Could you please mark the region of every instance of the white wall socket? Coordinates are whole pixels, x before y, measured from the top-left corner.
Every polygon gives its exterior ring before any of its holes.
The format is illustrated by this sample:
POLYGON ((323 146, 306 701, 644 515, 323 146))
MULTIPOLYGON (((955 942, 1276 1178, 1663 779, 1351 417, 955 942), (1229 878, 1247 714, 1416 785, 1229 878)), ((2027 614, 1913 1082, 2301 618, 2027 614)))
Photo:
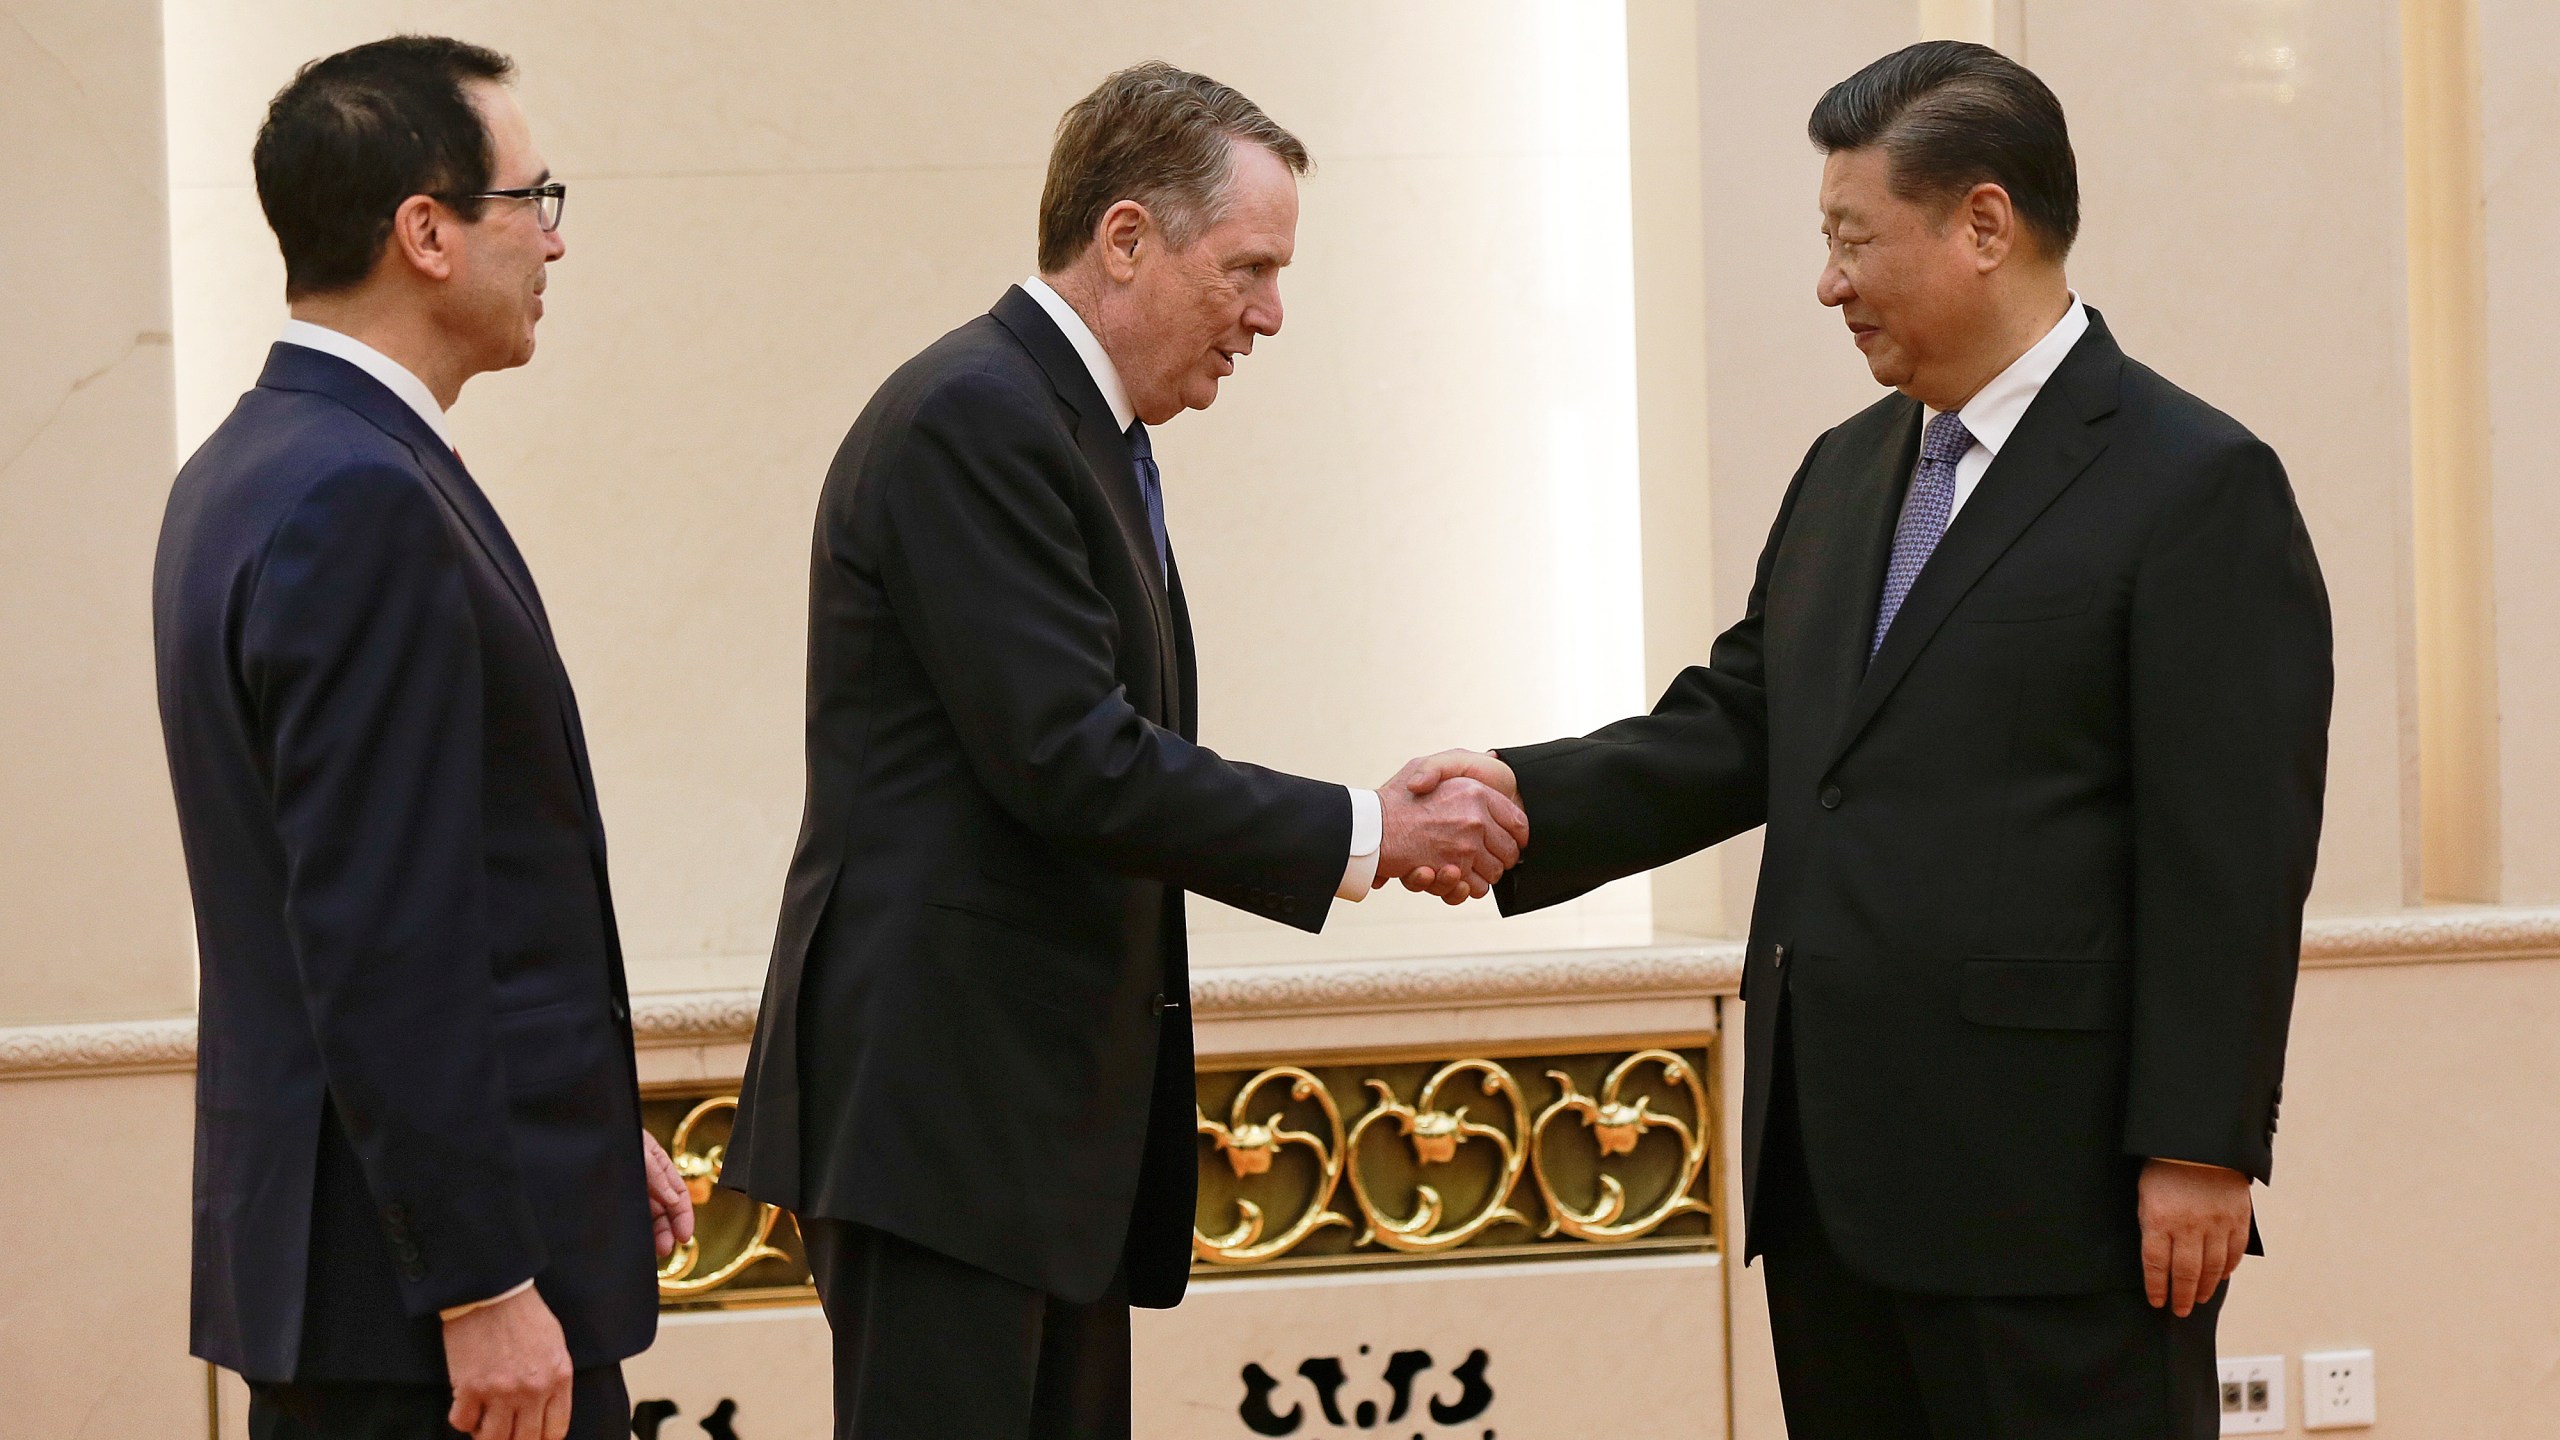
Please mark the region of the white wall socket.
POLYGON ((2281 1433, 2286 1430, 2285 1369, 2284 1356, 2220 1358, 2220 1434, 2281 1433))
POLYGON ((2305 1353, 2302 1359, 2303 1423, 2307 1431, 2371 1426, 2375 1423, 2374 1356, 2370 1349, 2305 1353))

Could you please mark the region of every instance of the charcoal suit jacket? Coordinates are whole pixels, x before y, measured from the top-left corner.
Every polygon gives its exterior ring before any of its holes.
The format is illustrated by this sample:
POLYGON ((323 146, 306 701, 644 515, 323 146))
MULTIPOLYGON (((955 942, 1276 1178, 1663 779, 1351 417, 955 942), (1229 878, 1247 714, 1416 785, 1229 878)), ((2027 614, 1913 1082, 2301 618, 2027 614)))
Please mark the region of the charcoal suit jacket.
POLYGON ((279 343, 258 382, 176 478, 158 548, 154 602, 159 700, 194 902, 201 967, 193 1242, 193 1352, 256 1380, 443 1380, 440 1309, 493 1296, 532 1276, 581 1367, 615 1361, 649 1345, 658 1313, 629 1013, 594 790, 575 702, 529 572, 484 495, 426 422, 371 375, 333 355, 279 343))
POLYGON ((1907 1291, 1970 1295, 2081 1293, 2140 1284, 2135 1178, 2145 1157, 2182 1158, 2268 1177, 2301 925, 2320 824, 2332 672, 2327 595, 2278 457, 2244 428, 2125 356, 2094 311, 2089 328, 2039 394, 1920 573, 1872 664, 1868 655, 1892 536, 1922 438, 1922 406, 1896 394, 1820 437, 1790 484, 1759 562, 1744 617, 1644 715, 1580 738, 1501 751, 1516 771, 1534 837, 1499 896, 1507 914, 1551 904, 1767 824, 1746 960, 1745 1187, 1755 1194, 1782 1010, 1791 1030, 1803 1157, 1830 1240, 1871 1281, 1907 1291))
POLYGON ((895 371, 870 400, 835 456, 819 502, 811 566, 806 804, 723 1181, 797 1213, 862 1223, 1075 1303, 1096 1299, 1124 1263, 1134 1304, 1172 1305, 1187 1280, 1197 1164, 1183 900, 1188 890, 1309 931, 1320 929, 1342 875, 1353 821, 1344 789, 1224 759, 1196 743, 1196 667, 1178 567, 1161 574, 1128 440, 1071 342, 1020 288, 895 371))

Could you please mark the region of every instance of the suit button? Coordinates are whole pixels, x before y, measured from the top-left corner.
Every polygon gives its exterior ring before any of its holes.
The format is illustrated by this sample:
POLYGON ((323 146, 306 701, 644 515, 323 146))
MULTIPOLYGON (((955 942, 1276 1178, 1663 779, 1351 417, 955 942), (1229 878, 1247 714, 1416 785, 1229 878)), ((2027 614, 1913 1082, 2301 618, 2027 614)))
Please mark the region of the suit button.
POLYGON ((617 994, 610 1002, 610 1011, 614 1019, 618 1022, 627 1022, 631 1016, 627 1001, 617 994))
POLYGON ((1836 810, 1842 802, 1842 791, 1837 785, 1825 787, 1819 795, 1819 802, 1826 810, 1836 810))
POLYGON ((1782 943, 1773 947, 1772 956, 1773 966, 1783 967, 1787 956, 1787 947, 1782 943))

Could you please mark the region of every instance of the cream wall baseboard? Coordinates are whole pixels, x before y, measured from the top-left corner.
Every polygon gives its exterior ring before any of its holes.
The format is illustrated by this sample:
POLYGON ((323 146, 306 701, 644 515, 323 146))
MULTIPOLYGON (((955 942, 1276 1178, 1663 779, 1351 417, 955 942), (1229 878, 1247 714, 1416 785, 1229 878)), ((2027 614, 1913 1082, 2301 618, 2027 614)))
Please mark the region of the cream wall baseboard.
MULTIPOLYGON (((1740 983, 1742 945, 1732 940, 1679 940, 1639 947, 1216 967, 1193 976, 1195 1017, 1208 1029, 1341 1016, 1440 1014, 1513 1008, 1606 1007, 1700 1000, 1731 993, 1740 983)), ((2386 915, 2316 919, 2307 924, 2302 955, 2305 968, 2342 968, 2560 957, 2560 907, 2482 907, 2433 907, 2386 915)), ((173 1017, 0 1027, 0 1080, 181 1071, 194 1066, 195 1020, 173 1017)), ((759 997, 753 989, 634 996, 634 1033, 643 1048, 741 1043, 751 1035, 759 997)))

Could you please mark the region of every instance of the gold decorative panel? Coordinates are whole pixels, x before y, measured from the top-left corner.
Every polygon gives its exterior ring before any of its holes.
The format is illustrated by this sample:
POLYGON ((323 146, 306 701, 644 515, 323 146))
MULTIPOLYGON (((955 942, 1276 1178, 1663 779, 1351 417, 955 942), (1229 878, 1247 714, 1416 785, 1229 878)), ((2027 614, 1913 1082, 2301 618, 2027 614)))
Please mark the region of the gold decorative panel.
POLYGON ((1205 1270, 1584 1251, 1593 1245, 1712 1248, 1718 1091, 1709 1046, 1519 1057, 1357 1061, 1204 1071, 1198 1076, 1201 1195, 1193 1242, 1196 1264, 1205 1270))
POLYGON ((796 1223, 788 1213, 716 1185, 736 1104, 734 1082, 716 1086, 663 1091, 643 1096, 643 1125, 664 1144, 689 1188, 696 1210, 696 1235, 660 1266, 659 1289, 662 1310, 816 1301, 796 1223))
MULTIPOLYGON (((1395 1057, 1205 1069, 1196 1078, 1200 1197, 1192 1248, 1202 1272, 1581 1253, 1595 1247, 1712 1249, 1718 1094, 1711 1048, 1703 1045, 1558 1054, 1395 1057)), ((660 1268, 660 1300, 665 1309, 814 1302, 797 1226, 788 1214, 716 1185, 736 1104, 733 1085, 658 1088, 644 1099, 644 1121, 672 1155, 697 1204, 697 1236, 660 1268)))

